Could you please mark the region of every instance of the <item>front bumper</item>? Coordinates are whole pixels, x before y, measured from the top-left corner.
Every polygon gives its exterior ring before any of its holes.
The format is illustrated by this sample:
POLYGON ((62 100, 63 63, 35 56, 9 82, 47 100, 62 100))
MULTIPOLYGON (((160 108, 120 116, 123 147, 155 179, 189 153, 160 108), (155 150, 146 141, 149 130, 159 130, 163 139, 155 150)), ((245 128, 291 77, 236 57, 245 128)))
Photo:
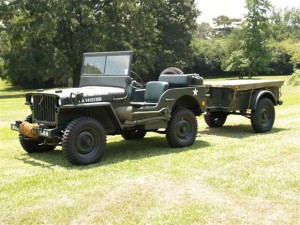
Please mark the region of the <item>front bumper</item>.
MULTIPOLYGON (((54 136, 52 135, 53 129, 47 129, 40 127, 33 127, 31 130, 31 131, 35 136, 40 137, 51 138, 54 136)), ((21 121, 16 121, 16 122, 11 124, 11 130, 17 131, 23 134, 24 135, 21 130, 20 127, 23 122, 21 121)))

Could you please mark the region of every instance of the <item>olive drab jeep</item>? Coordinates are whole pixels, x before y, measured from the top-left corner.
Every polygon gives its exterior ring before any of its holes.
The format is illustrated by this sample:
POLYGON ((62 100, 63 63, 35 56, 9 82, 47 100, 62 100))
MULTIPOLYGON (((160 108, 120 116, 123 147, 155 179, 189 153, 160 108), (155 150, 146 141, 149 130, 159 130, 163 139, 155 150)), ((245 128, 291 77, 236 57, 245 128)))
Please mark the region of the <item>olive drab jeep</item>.
POLYGON ((56 146, 62 146, 63 155, 73 164, 89 164, 99 162, 106 148, 106 135, 121 135, 126 140, 144 138, 147 132, 154 132, 165 133, 168 144, 172 147, 176 148, 188 146, 194 143, 197 132, 197 122, 196 117, 205 112, 205 89, 202 78, 197 74, 184 74, 176 68, 168 68, 160 75, 158 81, 149 81, 145 86, 131 77, 132 52, 104 52, 100 53, 83 53, 83 58, 80 85, 76 88, 61 89, 48 91, 40 90, 26 95, 26 103, 30 108, 32 113, 24 120, 17 121, 11 125, 11 129, 19 132, 20 143, 24 150, 30 153, 50 151, 54 150, 56 146))

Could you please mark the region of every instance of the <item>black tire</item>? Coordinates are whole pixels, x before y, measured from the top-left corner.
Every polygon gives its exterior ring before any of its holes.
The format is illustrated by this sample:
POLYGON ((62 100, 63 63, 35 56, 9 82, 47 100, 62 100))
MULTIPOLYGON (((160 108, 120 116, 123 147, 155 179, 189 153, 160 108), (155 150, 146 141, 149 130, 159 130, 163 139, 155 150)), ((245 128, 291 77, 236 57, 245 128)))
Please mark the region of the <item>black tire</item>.
POLYGON ((134 129, 136 130, 131 130, 123 131, 122 134, 121 134, 124 139, 127 140, 143 139, 145 137, 146 133, 146 131, 141 129, 134 129))
POLYGON ((205 121, 208 126, 212 128, 222 127, 225 123, 227 119, 228 114, 227 114, 223 112, 207 112, 204 116, 205 121))
POLYGON ((172 112, 171 118, 168 124, 166 132, 166 138, 168 142, 168 144, 172 147, 177 148, 189 146, 193 144, 196 138, 198 127, 197 120, 195 115, 191 110, 183 108, 179 108, 172 112))
POLYGON ((163 74, 184 74, 183 71, 178 68, 174 67, 170 67, 165 69, 160 73, 163 74))
POLYGON ((256 110, 252 110, 251 115, 251 124, 255 132, 260 133, 262 133, 270 131, 272 129, 275 119, 275 110, 273 102, 269 99, 268 98, 264 98, 260 100, 257 106, 256 110))
MULTIPOLYGON (((22 147, 27 153, 41 153, 45 152, 52 151, 55 149, 55 146, 49 145, 43 145, 44 141, 44 138, 41 138, 35 139, 27 137, 22 134, 19 134, 19 140, 22 147)), ((32 123, 32 115, 30 115, 26 117, 25 121, 32 123)))
POLYGON ((101 123, 94 119, 89 117, 81 117, 74 120, 69 124, 65 130, 63 135, 62 146, 63 153, 70 163, 77 165, 85 165, 95 163, 99 161, 103 155, 106 147, 106 132, 101 123))

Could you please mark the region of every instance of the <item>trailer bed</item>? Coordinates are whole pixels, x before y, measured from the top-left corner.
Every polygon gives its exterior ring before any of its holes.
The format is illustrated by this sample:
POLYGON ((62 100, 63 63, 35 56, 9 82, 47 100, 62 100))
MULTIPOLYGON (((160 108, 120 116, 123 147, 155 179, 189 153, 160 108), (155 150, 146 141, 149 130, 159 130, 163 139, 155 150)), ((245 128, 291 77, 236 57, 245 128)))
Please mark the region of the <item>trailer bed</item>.
POLYGON ((219 81, 205 82, 204 85, 208 87, 223 88, 228 88, 232 89, 236 91, 243 91, 257 89, 266 89, 272 87, 276 87, 280 88, 283 85, 284 81, 274 80, 243 80, 239 79, 241 80, 229 80, 219 81))

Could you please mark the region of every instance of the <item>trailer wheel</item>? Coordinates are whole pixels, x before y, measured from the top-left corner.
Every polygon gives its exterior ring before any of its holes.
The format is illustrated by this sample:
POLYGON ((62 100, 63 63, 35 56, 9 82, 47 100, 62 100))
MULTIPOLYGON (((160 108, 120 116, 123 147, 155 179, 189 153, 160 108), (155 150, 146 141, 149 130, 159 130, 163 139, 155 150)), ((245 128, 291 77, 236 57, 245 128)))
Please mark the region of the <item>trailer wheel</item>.
POLYGON ((228 114, 227 114, 223 112, 207 112, 204 116, 205 121, 208 126, 212 128, 221 127, 223 126, 227 119, 228 114))
MULTIPOLYGON (((45 138, 41 138, 35 139, 27 137, 22 134, 19 134, 19 140, 22 147, 27 153, 41 153, 45 152, 52 151, 55 149, 55 146, 51 145, 43 145, 44 139, 45 138)), ((32 123, 32 115, 30 115, 26 117, 25 121, 32 123)))
POLYGON ((196 118, 194 114, 191 110, 183 108, 179 108, 172 112, 171 118, 168 124, 166 132, 166 138, 170 146, 176 148, 189 146, 193 144, 195 140, 197 134, 198 126, 196 118))
POLYGON ((275 119, 275 110, 273 102, 269 99, 268 98, 264 98, 259 101, 259 102, 256 109, 251 111, 251 124, 254 130, 258 133, 262 133, 270 131, 272 129, 275 119))
POLYGON ((63 152, 66 157, 72 164, 79 165, 85 165, 94 163, 98 162, 103 155, 106 145, 106 132, 101 123, 94 119, 89 117, 81 117, 74 120, 68 125, 63 134, 62 147, 63 152))
POLYGON ((142 139, 145 137, 146 133, 146 131, 141 129, 134 129, 136 130, 131 130, 123 131, 121 135, 122 135, 122 137, 126 140, 142 139))

